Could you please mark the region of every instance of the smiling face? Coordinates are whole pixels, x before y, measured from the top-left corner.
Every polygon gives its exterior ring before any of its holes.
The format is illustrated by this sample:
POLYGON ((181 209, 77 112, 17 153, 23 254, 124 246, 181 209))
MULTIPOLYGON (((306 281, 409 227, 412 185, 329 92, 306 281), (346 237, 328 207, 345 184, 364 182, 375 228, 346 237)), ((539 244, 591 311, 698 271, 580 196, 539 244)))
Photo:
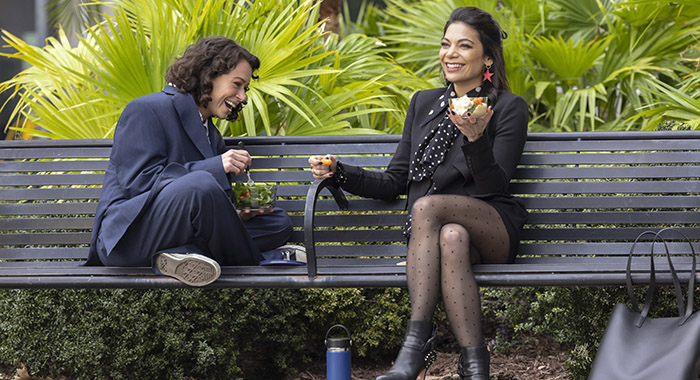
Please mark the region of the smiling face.
POLYGON ((250 64, 245 59, 241 59, 232 70, 227 73, 214 78, 212 82, 211 100, 206 107, 197 107, 205 120, 211 116, 226 120, 229 115, 239 104, 244 103, 247 99, 246 93, 252 77, 252 69, 250 64))
POLYGON ((442 40, 439 57, 446 79, 454 84, 455 91, 459 97, 482 84, 484 70, 486 65, 491 65, 493 62, 491 58, 484 55, 483 48, 477 31, 468 25, 461 22, 455 22, 449 25, 442 40))

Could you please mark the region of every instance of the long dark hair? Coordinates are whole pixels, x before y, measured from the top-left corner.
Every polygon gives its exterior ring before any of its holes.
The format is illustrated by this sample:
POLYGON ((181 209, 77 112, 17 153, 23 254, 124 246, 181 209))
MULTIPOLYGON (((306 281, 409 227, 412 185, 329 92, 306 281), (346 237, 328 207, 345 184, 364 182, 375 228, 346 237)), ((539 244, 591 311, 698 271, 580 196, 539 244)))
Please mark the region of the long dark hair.
POLYGON ((501 93, 509 91, 509 87, 506 75, 502 41, 507 35, 503 32, 498 23, 491 14, 475 7, 462 7, 454 10, 451 14, 444 28, 443 35, 451 24, 458 22, 464 23, 472 28, 477 32, 483 48, 484 55, 490 57, 493 62, 490 69, 493 74, 492 82, 486 81, 482 84, 481 93, 489 98, 489 104, 495 105, 497 98, 501 93))
MULTIPOLYGON (((254 55, 234 41, 228 38, 220 36, 214 36, 202 39, 196 43, 189 46, 183 55, 168 67, 165 77, 166 81, 174 85, 180 92, 190 93, 199 107, 206 107, 211 100, 211 92, 213 88, 213 79, 228 73, 242 60, 246 60, 254 71, 260 68, 260 60, 254 55)), ((242 102, 228 115, 227 120, 234 121, 238 118, 238 114, 246 103, 242 102)), ((257 75, 253 75, 252 79, 257 79, 257 75)))

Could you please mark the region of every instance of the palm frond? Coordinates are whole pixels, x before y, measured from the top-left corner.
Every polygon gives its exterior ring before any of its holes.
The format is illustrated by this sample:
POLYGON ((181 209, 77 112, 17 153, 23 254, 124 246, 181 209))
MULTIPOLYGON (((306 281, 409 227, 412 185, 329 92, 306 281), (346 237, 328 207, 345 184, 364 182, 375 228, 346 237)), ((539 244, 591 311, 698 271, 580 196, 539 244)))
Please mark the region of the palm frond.
POLYGON ((594 87, 569 91, 564 94, 561 100, 556 105, 553 116, 553 125, 560 130, 571 131, 573 130, 578 131, 595 130, 596 124, 602 121, 596 115, 595 109, 598 100, 605 100, 606 88, 600 84, 594 87), (588 119, 588 128, 586 123, 588 119))
POLYGON ((50 0, 47 4, 48 23, 53 26, 68 31, 72 34, 76 33, 80 35, 87 27, 103 21, 102 9, 100 5, 95 3, 90 0, 50 0))
POLYGON ((676 88, 666 83, 657 80, 652 83, 655 85, 644 90, 654 95, 657 100, 647 106, 640 107, 640 112, 629 119, 631 121, 642 118, 647 119, 647 129, 653 129, 660 122, 666 120, 673 120, 682 122, 688 124, 694 129, 700 129, 700 93, 698 90, 700 82, 700 75, 697 74, 686 79, 680 88, 676 88))
POLYGON ((576 81, 588 71, 592 69, 594 64, 602 55, 606 47, 607 41, 603 39, 586 43, 583 40, 576 43, 571 38, 565 41, 561 36, 555 37, 545 37, 535 36, 530 38, 531 44, 530 52, 533 57, 540 62, 550 71, 556 74, 558 80, 571 81, 576 81))
POLYGON ((611 9, 613 1, 609 0, 581 0, 577 1, 561 0, 552 0, 548 2, 550 6, 549 19, 546 25, 548 30, 558 31, 557 34, 565 34, 576 39, 584 39, 589 40, 594 38, 599 34, 601 26, 605 24, 605 18, 611 9))

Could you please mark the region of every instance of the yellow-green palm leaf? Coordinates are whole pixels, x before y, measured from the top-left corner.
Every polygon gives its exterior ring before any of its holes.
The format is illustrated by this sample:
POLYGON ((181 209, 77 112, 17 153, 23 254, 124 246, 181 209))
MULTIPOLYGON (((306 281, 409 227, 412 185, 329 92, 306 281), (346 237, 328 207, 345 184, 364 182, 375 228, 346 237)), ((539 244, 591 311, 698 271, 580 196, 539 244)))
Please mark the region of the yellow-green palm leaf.
POLYGON ((544 65, 547 70, 555 74, 557 80, 572 81, 578 80, 587 72, 592 69, 594 64, 602 55, 606 47, 606 40, 593 41, 586 43, 582 41, 574 43, 573 39, 564 40, 562 37, 545 37, 535 36, 530 38, 532 44, 530 50, 532 57, 544 65))

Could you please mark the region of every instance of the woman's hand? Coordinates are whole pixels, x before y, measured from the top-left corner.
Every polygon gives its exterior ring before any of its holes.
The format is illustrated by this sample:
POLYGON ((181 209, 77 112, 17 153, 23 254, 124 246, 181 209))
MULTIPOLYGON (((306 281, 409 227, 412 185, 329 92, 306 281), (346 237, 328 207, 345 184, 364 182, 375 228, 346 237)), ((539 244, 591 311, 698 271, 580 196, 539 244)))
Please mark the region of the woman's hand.
POLYGON ((484 116, 477 118, 469 112, 464 118, 460 116, 450 109, 447 112, 449 118, 467 138, 471 142, 475 141, 482 136, 488 123, 493 115, 493 109, 489 106, 484 116))
POLYGON ((239 175, 243 173, 247 167, 249 167, 252 162, 252 160, 249 154, 246 150, 238 150, 230 149, 221 155, 223 166, 226 173, 234 173, 234 175, 239 175))
POLYGON ((311 167, 311 171, 314 179, 323 179, 332 177, 336 170, 337 160, 333 155, 328 155, 324 156, 313 156, 309 157, 308 161, 311 167))
POLYGON ((246 210, 238 210, 238 214, 240 218, 242 221, 246 221, 251 219, 256 216, 266 214, 272 213, 274 211, 273 208, 266 208, 268 209, 246 210))

